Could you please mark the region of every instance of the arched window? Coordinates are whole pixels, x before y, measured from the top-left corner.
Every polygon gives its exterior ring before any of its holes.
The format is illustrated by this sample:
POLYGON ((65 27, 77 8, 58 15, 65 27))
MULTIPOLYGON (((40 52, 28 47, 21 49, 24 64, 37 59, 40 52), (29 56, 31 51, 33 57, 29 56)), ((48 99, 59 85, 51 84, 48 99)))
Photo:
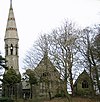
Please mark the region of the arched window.
POLYGON ((16 43, 16 55, 18 55, 18 45, 16 43))
POLYGON ((13 45, 11 43, 10 52, 12 56, 13 54, 13 45))
POLYGON ((43 75, 43 77, 50 76, 50 73, 48 72, 44 72, 43 75))
POLYGON ((82 88, 88 88, 88 82, 85 80, 83 80, 82 84, 82 88))
POLYGON ((8 45, 6 43, 6 48, 5 46, 6 51, 6 55, 8 55, 8 45))
POLYGON ((13 69, 13 66, 10 67, 13 69))

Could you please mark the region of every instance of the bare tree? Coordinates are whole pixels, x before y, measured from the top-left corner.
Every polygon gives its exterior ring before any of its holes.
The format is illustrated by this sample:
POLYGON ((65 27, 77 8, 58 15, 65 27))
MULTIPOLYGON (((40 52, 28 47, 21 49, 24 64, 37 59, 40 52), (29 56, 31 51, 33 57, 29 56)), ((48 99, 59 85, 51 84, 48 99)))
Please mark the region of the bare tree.
MULTIPOLYGON (((49 83, 49 75, 48 77, 49 73, 48 75, 49 72, 48 67, 50 62, 48 62, 48 55, 49 51, 50 43, 48 43, 49 39, 48 41, 49 37, 49 35, 43 34, 45 35, 41 35, 40 37, 35 43, 32 49, 31 48, 29 52, 28 50, 28 52, 25 59, 24 58, 24 62, 26 65, 27 66, 31 68, 36 68, 36 67, 39 63, 40 61, 44 59, 44 64, 45 66, 43 67, 46 67, 46 71, 45 69, 44 72, 41 74, 45 73, 46 74, 44 79, 43 80, 45 83, 47 87, 46 88, 46 94, 48 94, 50 99, 51 99, 51 93, 49 87, 50 86, 49 83)), ((43 75, 42 75, 38 77, 43 77, 43 75)), ((36 73, 36 72, 34 69, 35 73, 36 73)))
POLYGON ((73 68, 73 64, 75 60, 75 56, 77 52, 75 44, 76 44, 76 41, 78 37, 77 34, 78 32, 75 27, 75 24, 71 22, 67 21, 66 21, 63 26, 62 26, 55 30, 53 30, 51 39, 49 40, 53 42, 52 43, 50 47, 51 47, 50 49, 50 53, 51 57, 50 57, 54 63, 55 66, 57 67, 61 74, 61 77, 65 78, 64 79, 64 89, 66 97, 68 92, 67 91, 68 88, 67 85, 70 84, 71 90, 73 95, 73 74, 72 72, 73 68))
POLYGON ((47 40, 48 42, 47 38, 48 39, 46 34, 42 35, 41 35, 38 40, 34 43, 32 48, 28 51, 27 50, 26 57, 25 56, 24 61, 25 67, 30 68, 35 68, 39 62, 40 62, 44 55, 44 54, 48 52, 48 44, 47 40))
POLYGON ((81 34, 80 40, 78 41, 80 41, 78 45, 79 45, 79 49, 80 55, 84 58, 82 59, 83 61, 84 68, 88 70, 90 74, 90 78, 92 79, 91 84, 92 82, 92 88, 93 88, 93 81, 97 84, 96 87, 97 85, 99 92, 100 90, 99 77, 98 73, 97 62, 95 59, 94 52, 94 48, 93 44, 95 40, 95 35, 96 37, 97 33, 94 28, 86 27, 88 28, 83 29, 82 33, 81 34))
MULTIPOLYGON (((64 92, 65 96, 67 96, 70 101, 68 94, 68 90, 67 92, 68 87, 67 87, 69 83, 71 90, 73 95, 73 71, 76 67, 75 65, 78 60, 79 60, 77 56, 78 56, 77 53, 78 51, 76 45, 78 37, 79 31, 79 29, 76 29, 75 24, 71 22, 67 21, 66 21, 63 26, 56 28, 58 29, 53 30, 53 32, 51 34, 47 35, 42 35, 37 41, 31 50, 28 52, 24 61, 26 62, 24 63, 28 65, 27 66, 33 67, 35 68, 38 63, 45 54, 47 54, 52 62, 53 62, 54 66, 57 68, 61 75, 62 80, 65 80, 62 82, 64 82, 63 87, 61 83, 61 86, 64 92)), ((47 67, 45 68, 48 68, 48 64, 45 59, 45 63, 47 67)))

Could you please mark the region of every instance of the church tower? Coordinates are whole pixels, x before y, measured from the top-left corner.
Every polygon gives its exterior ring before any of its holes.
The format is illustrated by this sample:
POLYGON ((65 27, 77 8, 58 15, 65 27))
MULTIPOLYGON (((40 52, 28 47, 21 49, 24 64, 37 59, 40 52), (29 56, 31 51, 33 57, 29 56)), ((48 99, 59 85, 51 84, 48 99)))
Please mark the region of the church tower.
POLYGON ((5 40, 5 57, 7 61, 6 63, 8 68, 13 68, 16 72, 18 75, 19 71, 19 63, 18 48, 19 48, 18 45, 18 41, 19 41, 17 29, 14 15, 12 4, 12 0, 10 0, 10 7, 9 11, 7 24, 6 28, 4 42, 5 40))

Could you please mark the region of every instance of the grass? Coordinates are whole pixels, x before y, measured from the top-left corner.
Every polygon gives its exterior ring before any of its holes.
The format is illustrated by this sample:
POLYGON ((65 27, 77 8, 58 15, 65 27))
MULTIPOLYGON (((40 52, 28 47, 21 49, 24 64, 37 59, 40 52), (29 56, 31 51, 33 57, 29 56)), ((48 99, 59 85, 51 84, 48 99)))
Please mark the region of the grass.
MULTIPOLYGON (((65 98, 55 98, 51 100, 42 100, 38 99, 30 100, 23 100, 23 99, 16 101, 19 102, 70 102, 65 98)), ((100 98, 85 98, 77 97, 73 97, 71 102, 100 102, 100 98)))
MULTIPOLYGON (((100 99, 96 98, 98 99, 92 99, 94 98, 89 99, 91 98, 86 98, 74 97, 73 99, 72 97, 72 102, 100 102, 100 99)), ((67 102, 69 101, 65 98, 57 98, 53 99, 49 101, 43 101, 46 102, 67 102)))

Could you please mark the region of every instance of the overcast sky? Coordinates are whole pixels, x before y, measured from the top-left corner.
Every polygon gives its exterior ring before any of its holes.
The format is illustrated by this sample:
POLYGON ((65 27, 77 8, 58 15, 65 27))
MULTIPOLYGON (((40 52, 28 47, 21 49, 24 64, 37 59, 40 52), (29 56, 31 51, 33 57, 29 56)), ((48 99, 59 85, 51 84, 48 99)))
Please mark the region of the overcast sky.
MULTIPOLYGON (((12 0, 13 4, 14 13, 17 27, 19 38, 19 55, 20 67, 23 67, 22 62, 23 57, 25 57, 25 54, 28 49, 31 48, 31 47, 34 42, 38 37, 40 33, 47 33, 51 31, 52 31, 52 29, 57 27, 63 23, 65 19, 69 19, 78 24, 76 25, 83 27, 92 25, 98 23, 100 23, 100 0, 12 0)), ((10 0, 0 0, 0 50, 4 56, 4 38, 6 27, 8 15, 10 4, 10 0)))

